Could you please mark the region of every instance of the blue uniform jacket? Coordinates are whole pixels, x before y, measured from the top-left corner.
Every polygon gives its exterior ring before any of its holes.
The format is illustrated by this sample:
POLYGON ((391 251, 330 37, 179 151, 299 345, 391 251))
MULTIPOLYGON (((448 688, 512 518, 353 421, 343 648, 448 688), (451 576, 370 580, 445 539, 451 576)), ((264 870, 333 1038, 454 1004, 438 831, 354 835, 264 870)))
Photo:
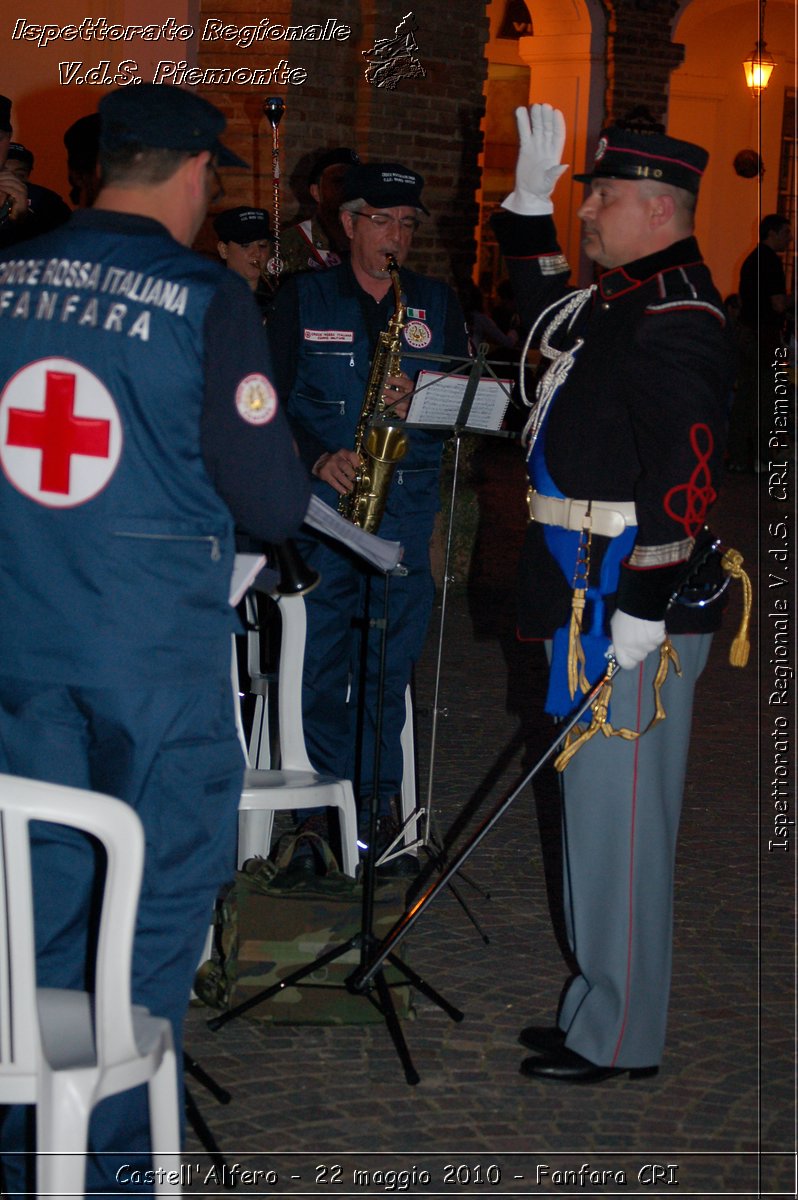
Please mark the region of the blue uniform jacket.
POLYGON ((308 484, 269 378, 270 362, 257 311, 243 281, 178 244, 159 223, 145 218, 95 210, 76 214, 65 227, 0 256, 0 592, 0 673, 70 684, 118 686, 133 677, 140 683, 203 678, 229 670, 230 634, 238 623, 228 603, 235 519, 257 537, 277 542, 297 531, 307 504, 308 484))
MULTIPOLYGON (((287 410, 303 459, 310 470, 323 453, 353 447, 378 331, 386 328, 395 306, 392 290, 379 305, 360 288, 348 263, 329 271, 304 273, 289 281, 279 294, 267 327, 278 373, 278 384, 286 397, 287 410)), ((405 352, 464 355, 468 352, 465 322, 453 291, 444 283, 402 268, 400 274, 408 316, 402 334, 402 345, 405 352)), ((440 434, 411 429, 409 450, 395 471, 386 507, 387 516, 425 509, 438 510, 438 476, 442 443, 440 434)), ((401 367, 413 379, 421 369, 443 369, 438 361, 402 356, 401 367)), ((327 503, 337 508, 338 495, 329 485, 315 479, 312 488, 327 503)))

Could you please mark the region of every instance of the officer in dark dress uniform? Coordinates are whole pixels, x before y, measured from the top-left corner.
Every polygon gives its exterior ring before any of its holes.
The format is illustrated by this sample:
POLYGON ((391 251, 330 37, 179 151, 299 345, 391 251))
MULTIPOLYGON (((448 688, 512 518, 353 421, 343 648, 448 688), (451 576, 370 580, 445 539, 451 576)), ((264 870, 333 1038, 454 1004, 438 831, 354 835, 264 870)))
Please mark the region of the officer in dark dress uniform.
POLYGON ((556 1027, 531 1026, 522 1031, 521 1042, 538 1053, 520 1068, 529 1077, 592 1083, 620 1073, 653 1074, 663 1053, 670 977, 673 869, 695 683, 706 661, 714 615, 670 605, 716 492, 734 363, 721 302, 692 234, 693 209, 708 155, 700 147, 658 134, 611 127, 601 135, 589 181, 590 191, 580 210, 586 253, 602 270, 596 283, 582 291, 567 287, 569 269, 556 240, 550 195, 564 167, 559 163, 565 134, 562 114, 543 104, 517 110, 521 143, 515 189, 493 220, 526 328, 536 322, 541 353, 549 361, 527 431, 531 522, 521 559, 519 636, 549 642, 551 665, 547 712, 562 718, 576 707, 582 690, 573 688, 573 655, 579 641, 585 657, 585 687, 603 675, 611 642, 619 665, 612 693, 611 724, 637 731, 645 729, 654 712, 653 679, 667 632, 681 660, 682 675, 669 674, 661 694, 668 718, 636 741, 596 736, 575 755, 562 775, 566 922, 579 972, 567 986, 556 1027), (580 639, 571 634, 576 592, 585 592, 580 639))

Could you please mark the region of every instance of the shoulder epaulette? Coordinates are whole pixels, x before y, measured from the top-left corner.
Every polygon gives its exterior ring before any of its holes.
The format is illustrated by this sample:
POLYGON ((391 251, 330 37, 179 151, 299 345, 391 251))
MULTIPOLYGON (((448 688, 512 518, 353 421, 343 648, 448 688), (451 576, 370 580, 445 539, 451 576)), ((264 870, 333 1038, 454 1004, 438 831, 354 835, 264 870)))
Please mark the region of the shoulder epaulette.
POLYGON ((718 305, 709 300, 701 298, 683 266, 659 274, 656 281, 661 299, 646 305, 645 314, 663 314, 676 311, 706 311, 718 319, 722 325, 726 325, 726 314, 718 305))

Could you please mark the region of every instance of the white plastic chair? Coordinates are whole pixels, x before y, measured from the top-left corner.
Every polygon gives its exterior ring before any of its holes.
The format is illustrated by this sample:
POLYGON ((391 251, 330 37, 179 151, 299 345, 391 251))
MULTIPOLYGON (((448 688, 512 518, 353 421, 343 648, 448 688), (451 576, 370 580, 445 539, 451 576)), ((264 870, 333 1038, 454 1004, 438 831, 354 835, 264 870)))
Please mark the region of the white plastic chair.
MULTIPOLYGON (((302 721, 301 690, 306 632, 306 614, 304 598, 299 593, 274 598, 282 623, 282 631, 277 685, 280 769, 257 769, 256 764, 268 740, 262 727, 268 698, 261 692, 263 718, 256 713, 257 733, 246 746, 239 704, 236 709, 240 737, 250 768, 246 770, 239 810, 239 865, 255 854, 267 855, 270 845, 275 811, 332 807, 339 809, 342 847, 342 870, 354 877, 358 863, 356 806, 351 782, 315 772, 307 755, 302 721)), ((234 679, 237 687, 237 662, 234 648, 233 655, 234 679)))
POLYGON ((131 1003, 130 988, 132 948, 144 857, 144 835, 138 815, 122 801, 92 792, 0 774, 0 1104, 36 1104, 37 1194, 55 1198, 83 1196, 89 1122, 92 1108, 103 1099, 147 1082, 157 1194, 180 1196, 180 1186, 167 1180, 180 1178, 180 1132, 176 1062, 170 1023, 131 1003), (95 992, 36 987, 32 886, 28 824, 36 819, 84 830, 100 840, 108 857, 97 952, 95 992))

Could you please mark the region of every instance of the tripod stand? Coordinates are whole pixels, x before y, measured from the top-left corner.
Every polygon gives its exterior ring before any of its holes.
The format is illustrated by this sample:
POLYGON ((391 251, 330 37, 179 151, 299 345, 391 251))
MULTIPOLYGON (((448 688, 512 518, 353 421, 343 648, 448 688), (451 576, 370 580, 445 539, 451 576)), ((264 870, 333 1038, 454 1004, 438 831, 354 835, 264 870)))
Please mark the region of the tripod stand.
MULTIPOLYGON (((423 849, 438 867, 444 861, 444 849, 433 828, 433 799, 439 718, 448 714, 439 702, 449 585, 452 581, 451 562, 462 440, 465 433, 502 437, 513 436, 499 429, 510 395, 508 382, 498 379, 487 359, 487 346, 481 343, 474 358, 455 361, 445 356, 418 356, 435 358, 450 369, 440 373, 422 371, 415 392, 415 399, 407 420, 407 427, 439 431, 450 434, 454 447, 451 490, 445 544, 431 727, 425 802, 405 817, 402 830, 396 844, 409 826, 416 830, 415 837, 404 845, 403 850, 423 849), (487 396, 479 389, 484 378, 488 391, 487 396), (467 367, 466 374, 457 374, 467 367)), ((450 879, 448 888, 486 945, 489 941, 454 882, 450 879)), ((459 877, 488 900, 490 895, 460 871, 459 877)))
MULTIPOLYGON (((184 1093, 186 1116, 199 1140, 209 1155, 212 1164, 223 1180, 228 1178, 227 1164, 214 1137, 191 1094, 187 1084, 184 1084, 184 1093)), ((184 1073, 192 1077, 210 1092, 219 1103, 224 1105, 229 1104, 232 1098, 230 1093, 222 1087, 193 1059, 184 1050, 183 1055, 183 1065, 184 1073)))
POLYGON ((380 944, 370 963, 353 972, 347 982, 352 992, 359 993, 369 986, 372 978, 387 957, 394 955, 395 949, 427 908, 471 855, 484 838, 564 742, 570 733, 597 700, 618 669, 615 659, 610 657, 606 672, 592 688, 574 714, 561 727, 556 737, 536 763, 513 791, 498 803, 451 862, 441 870, 439 877, 396 923, 380 944))
MULTIPOLYGON (((361 967, 366 964, 376 945, 373 929, 375 882, 375 846, 378 817, 382 716, 388 624, 390 570, 384 572, 384 597, 382 618, 372 623, 380 632, 380 651, 379 674, 376 694, 374 783, 369 808, 368 852, 365 859, 360 930, 344 942, 208 1022, 208 1027, 214 1031, 285 989, 298 984, 309 975, 320 970, 354 949, 359 951, 361 967)), ((369 990, 376 991, 376 1004, 383 1017, 403 1067, 407 1082, 414 1085, 419 1081, 395 1009, 389 986, 381 967, 373 973, 369 990)), ((386 955, 392 967, 407 981, 446 1012, 453 1021, 463 1020, 463 1014, 441 996, 423 979, 396 955, 386 955)))

